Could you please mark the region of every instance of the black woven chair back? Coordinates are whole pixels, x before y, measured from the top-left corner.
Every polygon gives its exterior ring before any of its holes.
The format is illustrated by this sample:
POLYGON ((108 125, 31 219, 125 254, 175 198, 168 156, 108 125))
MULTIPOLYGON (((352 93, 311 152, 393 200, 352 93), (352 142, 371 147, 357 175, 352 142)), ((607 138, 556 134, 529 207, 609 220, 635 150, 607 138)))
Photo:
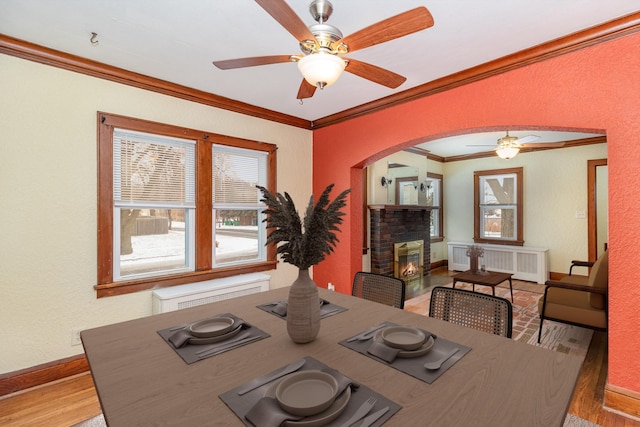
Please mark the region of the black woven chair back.
POLYGON ((405 297, 405 282, 401 279, 374 273, 364 272, 359 272, 355 274, 352 290, 352 295, 357 297, 391 306, 398 308, 403 309, 405 297))
POLYGON ((512 334, 512 305, 508 300, 503 298, 465 290, 445 287, 436 287, 432 289, 429 312, 428 316, 482 331, 510 338, 512 334))

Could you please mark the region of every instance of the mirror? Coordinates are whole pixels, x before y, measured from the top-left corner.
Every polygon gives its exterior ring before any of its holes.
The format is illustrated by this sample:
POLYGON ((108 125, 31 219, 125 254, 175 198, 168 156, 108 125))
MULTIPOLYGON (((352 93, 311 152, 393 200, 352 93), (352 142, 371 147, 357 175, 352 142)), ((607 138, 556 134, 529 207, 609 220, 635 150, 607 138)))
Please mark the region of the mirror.
POLYGON ((387 186, 387 203, 399 205, 418 205, 420 200, 420 184, 418 178, 418 168, 413 166, 393 162, 389 162, 387 168, 388 173, 386 178, 391 180, 391 184, 387 186))

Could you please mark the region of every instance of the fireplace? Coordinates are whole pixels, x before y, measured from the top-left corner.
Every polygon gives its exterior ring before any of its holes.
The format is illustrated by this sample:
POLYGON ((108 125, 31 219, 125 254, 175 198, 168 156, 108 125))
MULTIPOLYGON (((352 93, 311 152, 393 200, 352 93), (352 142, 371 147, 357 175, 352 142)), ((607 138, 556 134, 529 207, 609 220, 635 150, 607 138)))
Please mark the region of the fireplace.
POLYGON ((422 277, 429 274, 430 260, 430 232, 429 228, 431 208, 426 206, 406 205, 369 205, 370 217, 370 250, 371 272, 395 277, 395 250, 396 244, 404 244, 410 242, 422 242, 421 248, 413 252, 419 253, 419 259, 420 267, 417 273, 408 280, 404 277, 405 282, 413 282, 422 277))
POLYGON ((410 281, 415 278, 423 277, 424 260, 423 251, 424 241, 422 240, 397 243, 394 246, 394 276, 402 279, 406 281, 410 281))

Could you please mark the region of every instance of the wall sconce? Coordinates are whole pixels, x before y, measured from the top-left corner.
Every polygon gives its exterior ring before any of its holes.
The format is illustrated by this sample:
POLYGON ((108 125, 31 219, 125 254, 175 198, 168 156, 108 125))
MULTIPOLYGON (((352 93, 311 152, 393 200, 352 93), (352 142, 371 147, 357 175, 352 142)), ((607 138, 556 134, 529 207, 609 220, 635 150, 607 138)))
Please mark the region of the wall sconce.
POLYGON ((425 193, 426 194, 431 189, 431 185, 430 183, 426 183, 422 182, 421 184, 420 182, 420 191, 425 193))
POLYGON ((381 181, 381 185, 386 188, 389 185, 393 182, 393 180, 384 176, 382 176, 381 181))

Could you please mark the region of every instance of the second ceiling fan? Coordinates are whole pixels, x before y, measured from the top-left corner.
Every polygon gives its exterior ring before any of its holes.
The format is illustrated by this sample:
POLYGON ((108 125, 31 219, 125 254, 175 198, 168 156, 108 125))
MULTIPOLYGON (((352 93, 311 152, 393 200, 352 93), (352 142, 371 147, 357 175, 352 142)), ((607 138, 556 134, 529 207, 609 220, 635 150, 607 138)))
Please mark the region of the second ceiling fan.
POLYGON ((393 72, 368 63, 345 57, 349 53, 411 34, 433 26, 434 22, 432 15, 425 7, 418 7, 378 22, 348 36, 344 37, 338 28, 326 23, 334 9, 328 0, 314 0, 308 7, 316 23, 308 27, 284 0, 255 0, 260 6, 298 40, 302 54, 261 56, 217 61, 213 61, 214 65, 223 70, 297 61, 298 67, 304 78, 298 90, 297 99, 309 98, 313 96, 317 88, 321 89, 334 83, 343 71, 345 71, 390 88, 398 88, 407 78, 393 72))
MULTIPOLYGON (((509 135, 509 131, 506 131, 506 135, 498 139, 494 151, 500 157, 507 160, 516 156, 522 148, 560 148, 564 146, 565 142, 557 142, 553 143, 543 142, 535 143, 541 138, 536 135, 530 135, 519 138, 509 135)), ((489 145, 477 144, 467 146, 487 146, 489 145)))

